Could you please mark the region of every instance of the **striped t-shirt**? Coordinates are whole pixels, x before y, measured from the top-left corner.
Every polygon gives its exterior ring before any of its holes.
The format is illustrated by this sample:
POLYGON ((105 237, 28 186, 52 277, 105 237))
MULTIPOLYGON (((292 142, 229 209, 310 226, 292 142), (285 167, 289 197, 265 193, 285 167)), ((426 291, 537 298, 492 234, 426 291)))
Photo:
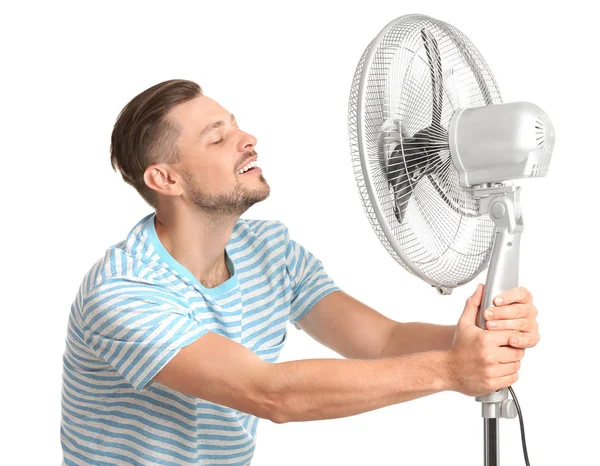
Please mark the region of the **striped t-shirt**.
POLYGON ((287 227, 279 221, 239 219, 225 248, 226 262, 232 277, 214 288, 205 288, 191 272, 175 260, 162 245, 157 235, 152 212, 135 225, 125 240, 112 246, 84 277, 70 311, 63 363, 61 441, 65 465, 249 465, 256 445, 258 417, 175 391, 152 380, 178 351, 210 330, 244 345, 267 362, 276 362, 286 339, 288 320, 298 329, 297 323, 319 299, 339 289, 325 271, 321 262, 306 249, 290 238, 287 227))

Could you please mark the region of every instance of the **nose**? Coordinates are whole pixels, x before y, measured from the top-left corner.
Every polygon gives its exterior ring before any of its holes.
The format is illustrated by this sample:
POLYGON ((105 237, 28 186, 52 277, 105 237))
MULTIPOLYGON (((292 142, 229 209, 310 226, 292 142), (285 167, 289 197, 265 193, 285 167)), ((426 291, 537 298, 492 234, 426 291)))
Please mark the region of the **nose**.
POLYGON ((252 135, 248 133, 241 131, 241 136, 239 144, 239 150, 242 152, 248 152, 252 150, 253 150, 257 143, 257 139, 252 135))

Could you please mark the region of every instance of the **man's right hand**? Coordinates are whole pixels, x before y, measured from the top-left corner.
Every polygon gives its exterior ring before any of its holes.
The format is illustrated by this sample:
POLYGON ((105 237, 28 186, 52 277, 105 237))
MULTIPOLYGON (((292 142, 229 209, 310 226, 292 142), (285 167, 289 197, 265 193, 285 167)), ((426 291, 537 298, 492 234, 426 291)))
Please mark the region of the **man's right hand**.
POLYGON ((457 325, 452 347, 449 352, 450 385, 452 390, 471 396, 485 395, 507 387, 517 382, 520 362, 524 355, 524 350, 510 347, 508 342, 510 337, 515 333, 511 331, 490 331, 479 328, 476 323, 477 315, 483 296, 483 285, 479 284, 475 292, 467 301, 462 315, 457 325))

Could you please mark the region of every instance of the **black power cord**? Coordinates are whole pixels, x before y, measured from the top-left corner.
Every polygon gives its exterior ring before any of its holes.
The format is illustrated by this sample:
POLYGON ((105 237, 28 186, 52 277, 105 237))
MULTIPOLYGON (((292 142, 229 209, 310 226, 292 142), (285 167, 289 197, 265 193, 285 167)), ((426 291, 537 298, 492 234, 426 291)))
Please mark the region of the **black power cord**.
POLYGON ((519 403, 513 388, 509 385, 508 389, 515 403, 519 419, 521 435, 523 450, 526 466, 530 466, 527 449, 525 435, 525 431, 523 419, 522 414, 519 403))

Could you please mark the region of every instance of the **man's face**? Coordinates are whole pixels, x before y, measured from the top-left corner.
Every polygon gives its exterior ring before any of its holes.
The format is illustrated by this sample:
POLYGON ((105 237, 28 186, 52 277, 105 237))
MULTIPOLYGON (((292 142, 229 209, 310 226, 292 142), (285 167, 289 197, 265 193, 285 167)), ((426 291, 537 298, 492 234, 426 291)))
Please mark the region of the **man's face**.
POLYGON ((231 113, 222 108, 217 102, 205 96, 200 96, 190 101, 179 105, 169 112, 168 118, 180 126, 182 130, 178 140, 178 146, 181 153, 181 161, 174 165, 185 181, 184 191, 187 197, 202 211, 219 214, 231 214, 240 215, 254 204, 267 198, 270 192, 270 188, 258 167, 240 175, 238 171, 258 156, 254 149, 257 142, 255 137, 241 130, 231 113))

